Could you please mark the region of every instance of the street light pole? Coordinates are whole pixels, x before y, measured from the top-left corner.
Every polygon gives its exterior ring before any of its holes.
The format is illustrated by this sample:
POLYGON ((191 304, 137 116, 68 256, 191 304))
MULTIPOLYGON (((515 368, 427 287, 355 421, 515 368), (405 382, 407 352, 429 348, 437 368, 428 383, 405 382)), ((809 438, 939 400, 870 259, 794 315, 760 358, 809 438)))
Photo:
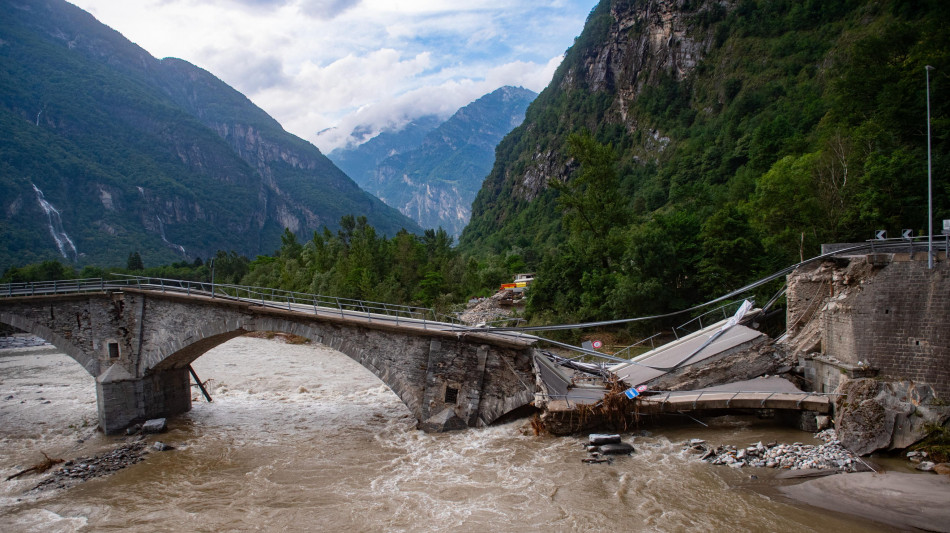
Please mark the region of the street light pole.
POLYGON ((928 268, 933 270, 933 227, 932 204, 932 177, 931 154, 931 141, 929 83, 929 72, 935 68, 927 64, 925 67, 926 79, 927 113, 927 146, 928 168, 928 268))

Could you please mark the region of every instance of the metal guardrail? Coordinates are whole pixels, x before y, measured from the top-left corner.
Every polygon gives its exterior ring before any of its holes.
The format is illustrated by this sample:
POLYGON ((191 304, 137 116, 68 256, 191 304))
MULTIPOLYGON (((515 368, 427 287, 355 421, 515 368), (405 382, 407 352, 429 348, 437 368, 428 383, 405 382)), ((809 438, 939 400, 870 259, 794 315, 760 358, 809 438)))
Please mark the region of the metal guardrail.
POLYGON ((932 240, 927 236, 922 236, 876 239, 870 239, 866 241, 872 253, 880 252, 885 253, 904 252, 915 253, 915 251, 928 251, 931 241, 935 251, 939 251, 941 247, 945 250, 950 250, 950 234, 944 234, 940 235, 933 235, 932 240))
POLYGON ((374 319, 387 322, 421 324, 425 330, 429 325, 450 326, 464 326, 461 322, 452 317, 440 314, 431 308, 377 302, 289 291, 278 289, 194 281, 122 275, 124 279, 108 280, 100 278, 0 284, 0 297, 31 296, 57 294, 70 294, 119 290, 132 287, 137 289, 205 296, 252 303, 273 308, 302 311, 312 311, 314 315, 337 315, 342 318, 351 317, 365 318, 372 323, 374 319))
MULTIPOLYGON (((680 325, 672 328, 672 333, 677 341, 680 337, 676 330, 685 330, 687 326, 698 321, 699 328, 692 332, 703 330, 703 319, 714 314, 722 313, 722 319, 728 319, 730 315, 726 310, 729 307, 741 304, 743 300, 738 300, 728 303, 699 315, 680 325)), ((656 338, 670 333, 666 331, 662 331, 651 336, 643 339, 616 352, 611 356, 621 358, 633 349, 644 344, 650 340, 651 349, 656 349, 655 340, 656 338)), ((722 320, 717 317, 716 322, 722 320)))

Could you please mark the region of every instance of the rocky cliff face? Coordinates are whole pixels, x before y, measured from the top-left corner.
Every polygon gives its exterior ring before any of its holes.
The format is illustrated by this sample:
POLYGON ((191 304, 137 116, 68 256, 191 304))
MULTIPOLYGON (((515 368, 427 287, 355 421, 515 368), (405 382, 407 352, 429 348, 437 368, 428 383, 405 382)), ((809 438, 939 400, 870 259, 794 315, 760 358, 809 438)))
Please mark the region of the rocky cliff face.
MULTIPOLYGON (((663 151, 670 139, 660 125, 644 122, 633 107, 633 103, 643 94, 645 88, 658 85, 665 79, 683 81, 712 47, 714 33, 701 26, 705 16, 726 9, 727 2, 710 1, 693 3, 680 0, 650 0, 645 2, 625 1, 603 2, 597 9, 609 12, 594 15, 608 20, 604 34, 594 46, 581 50, 571 50, 579 57, 567 59, 548 91, 566 94, 578 91, 602 94, 611 103, 601 120, 623 126, 631 134, 641 132, 641 151, 648 159, 663 151)), ((509 175, 509 179, 519 179, 514 191, 527 200, 532 200, 543 190, 550 179, 565 181, 573 168, 572 162, 567 161, 559 145, 543 147, 534 153, 520 176, 509 175)))
POLYGON ((568 52, 551 83, 528 109, 525 122, 503 141, 497 152, 507 156, 497 161, 473 205, 472 223, 460 241, 468 247, 488 236, 502 235, 501 241, 513 243, 525 230, 518 214, 530 204, 543 203, 532 207, 539 213, 554 214, 553 196, 545 194, 551 180, 567 181, 577 166, 566 154, 565 143, 568 133, 579 131, 602 132, 615 128, 637 141, 626 149, 636 154, 636 161, 657 161, 671 142, 671 134, 660 124, 643 116, 635 104, 647 92, 687 79, 715 43, 715 32, 711 22, 723 17, 731 7, 729 2, 712 1, 688 2, 681 0, 605 0, 592 11, 582 34, 568 52))

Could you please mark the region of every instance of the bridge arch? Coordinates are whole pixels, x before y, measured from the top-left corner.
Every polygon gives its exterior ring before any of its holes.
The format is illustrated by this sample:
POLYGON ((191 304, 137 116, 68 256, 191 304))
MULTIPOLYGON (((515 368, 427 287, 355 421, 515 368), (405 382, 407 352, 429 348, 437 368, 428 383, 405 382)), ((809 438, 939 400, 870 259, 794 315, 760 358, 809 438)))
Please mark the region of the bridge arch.
MULTIPOLYGON (((201 356, 217 346, 250 332, 263 332, 272 331, 306 338, 316 344, 341 352, 371 372, 385 385, 398 396, 414 415, 419 417, 423 414, 421 410, 422 400, 415 387, 410 386, 402 375, 373 357, 365 345, 350 332, 328 331, 324 328, 315 328, 299 321, 276 318, 269 318, 265 320, 229 321, 211 321, 196 326, 187 338, 178 337, 162 346, 164 350, 154 358, 159 362, 145 372, 162 372, 174 369, 186 368, 201 356)), ((394 349, 400 342, 391 342, 394 349)))
POLYGON ((99 358, 81 349, 58 332, 54 331, 47 326, 25 317, 12 313, 0 311, 0 322, 44 339, 80 364, 93 378, 97 377, 99 373, 99 358))

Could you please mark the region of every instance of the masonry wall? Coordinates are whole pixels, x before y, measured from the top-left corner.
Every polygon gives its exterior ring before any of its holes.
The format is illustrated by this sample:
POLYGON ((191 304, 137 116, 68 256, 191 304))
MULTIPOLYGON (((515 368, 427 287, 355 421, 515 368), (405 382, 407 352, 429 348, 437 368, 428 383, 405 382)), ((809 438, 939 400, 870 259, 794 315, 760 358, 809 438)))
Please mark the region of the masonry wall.
POLYGON ((806 294, 815 294, 814 286, 824 284, 828 288, 821 302, 820 309, 813 319, 821 322, 821 355, 846 366, 867 367, 876 370, 879 377, 890 380, 908 380, 930 384, 941 398, 950 399, 950 265, 942 253, 932 270, 928 268, 926 254, 871 254, 837 259, 819 266, 796 271, 789 278, 790 321, 797 319, 792 313, 791 301, 804 301, 806 294), (792 282, 801 275, 809 279, 807 283, 792 282))

